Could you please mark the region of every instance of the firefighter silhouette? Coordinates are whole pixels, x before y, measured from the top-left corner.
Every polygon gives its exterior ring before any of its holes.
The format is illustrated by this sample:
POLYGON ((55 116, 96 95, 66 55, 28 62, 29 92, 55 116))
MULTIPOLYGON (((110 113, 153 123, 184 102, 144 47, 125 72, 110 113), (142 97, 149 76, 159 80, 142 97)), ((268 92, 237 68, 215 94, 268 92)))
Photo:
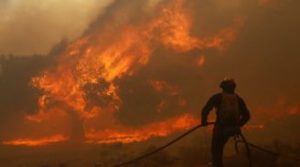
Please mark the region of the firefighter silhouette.
POLYGON ((211 110, 214 109, 216 110, 216 121, 215 125, 213 129, 213 133, 211 149, 212 157, 212 163, 213 167, 223 167, 223 153, 224 147, 229 138, 240 133, 240 128, 247 123, 250 118, 250 114, 244 101, 240 96, 235 93, 236 84, 234 80, 232 79, 225 78, 220 85, 222 92, 214 95, 209 99, 207 103, 204 107, 202 111, 202 118, 201 123, 203 126, 207 126, 207 118, 211 110))

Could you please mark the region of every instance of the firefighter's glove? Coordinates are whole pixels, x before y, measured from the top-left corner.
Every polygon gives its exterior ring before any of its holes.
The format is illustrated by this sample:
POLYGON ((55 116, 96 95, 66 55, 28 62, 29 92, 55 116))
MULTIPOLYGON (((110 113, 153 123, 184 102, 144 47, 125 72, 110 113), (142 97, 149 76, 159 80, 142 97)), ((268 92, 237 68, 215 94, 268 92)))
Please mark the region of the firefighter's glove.
POLYGON ((201 124, 201 126, 205 127, 208 126, 208 122, 206 121, 202 121, 201 124))

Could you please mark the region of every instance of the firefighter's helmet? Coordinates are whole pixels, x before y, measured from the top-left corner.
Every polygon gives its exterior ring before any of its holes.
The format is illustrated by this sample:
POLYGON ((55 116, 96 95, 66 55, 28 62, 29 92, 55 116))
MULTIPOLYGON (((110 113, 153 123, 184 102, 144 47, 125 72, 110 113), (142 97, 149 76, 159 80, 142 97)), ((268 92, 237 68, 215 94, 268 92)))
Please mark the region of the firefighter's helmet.
POLYGON ((236 88, 236 84, 234 80, 235 79, 229 78, 225 78, 220 84, 220 88, 222 88, 224 90, 232 90, 232 91, 236 88))

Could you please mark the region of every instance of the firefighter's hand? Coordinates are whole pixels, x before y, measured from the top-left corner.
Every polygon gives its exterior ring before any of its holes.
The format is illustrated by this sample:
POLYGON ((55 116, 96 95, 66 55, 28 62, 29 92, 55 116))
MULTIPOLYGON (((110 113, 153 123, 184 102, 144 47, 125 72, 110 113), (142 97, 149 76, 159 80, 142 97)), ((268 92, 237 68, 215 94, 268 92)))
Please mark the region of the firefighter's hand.
POLYGON ((209 125, 208 124, 207 121, 202 121, 201 124, 201 126, 205 127, 209 125))

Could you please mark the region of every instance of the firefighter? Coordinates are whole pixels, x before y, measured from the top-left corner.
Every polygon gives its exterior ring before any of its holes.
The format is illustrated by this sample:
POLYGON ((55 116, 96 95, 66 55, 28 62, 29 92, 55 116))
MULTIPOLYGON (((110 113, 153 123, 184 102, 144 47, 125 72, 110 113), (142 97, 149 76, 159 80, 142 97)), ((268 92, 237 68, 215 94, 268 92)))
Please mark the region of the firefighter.
POLYGON ((212 157, 212 163, 213 167, 223 167, 223 153, 224 147, 229 138, 240 133, 240 128, 247 123, 250 118, 249 110, 248 110, 246 105, 244 101, 240 96, 235 93, 236 84, 234 80, 225 78, 221 83, 220 87, 223 91, 214 95, 209 99, 207 103, 204 107, 202 111, 202 115, 201 124, 206 127, 208 124, 207 118, 211 110, 214 109, 216 110, 216 121, 213 129, 213 133, 211 149, 212 157))

